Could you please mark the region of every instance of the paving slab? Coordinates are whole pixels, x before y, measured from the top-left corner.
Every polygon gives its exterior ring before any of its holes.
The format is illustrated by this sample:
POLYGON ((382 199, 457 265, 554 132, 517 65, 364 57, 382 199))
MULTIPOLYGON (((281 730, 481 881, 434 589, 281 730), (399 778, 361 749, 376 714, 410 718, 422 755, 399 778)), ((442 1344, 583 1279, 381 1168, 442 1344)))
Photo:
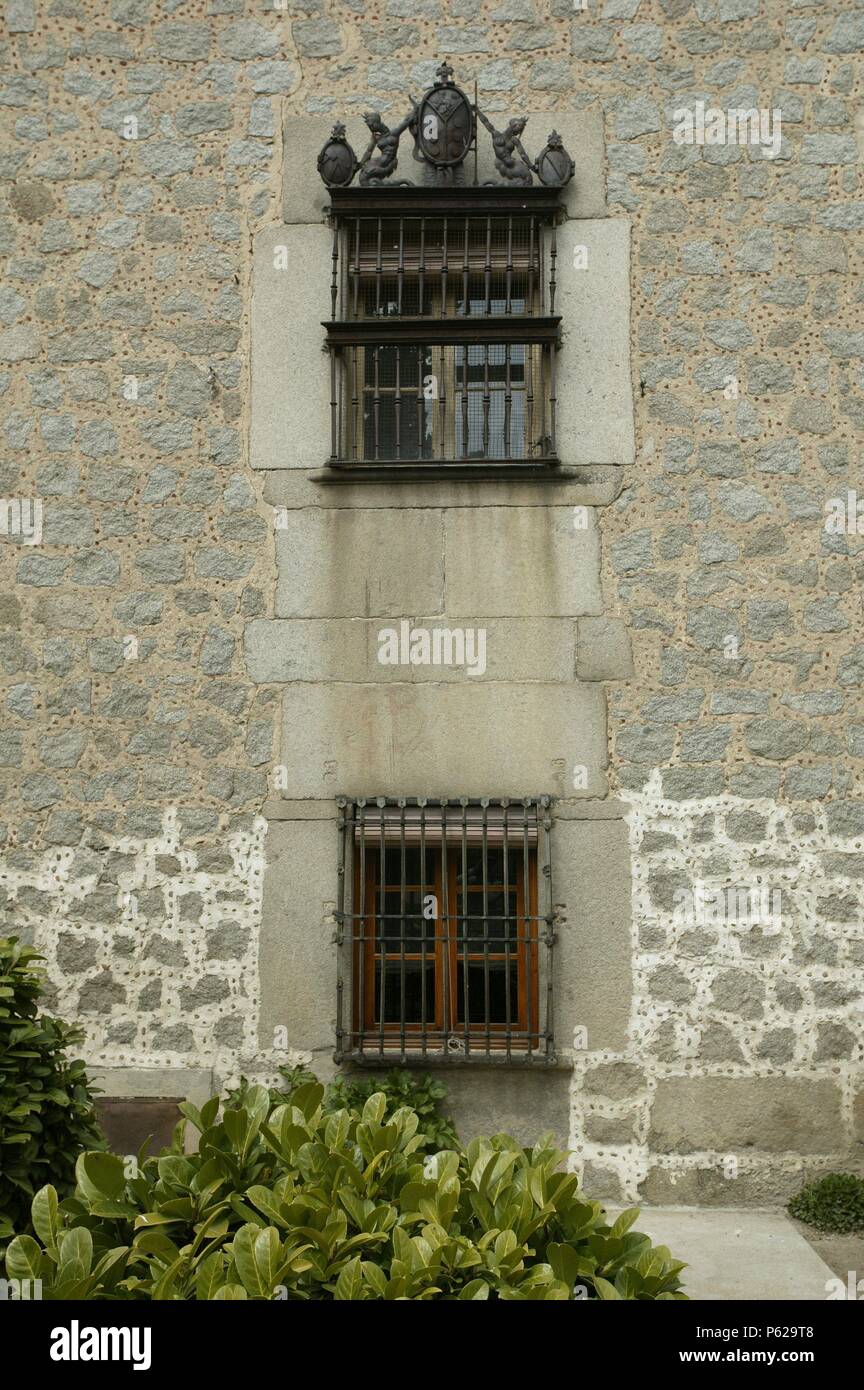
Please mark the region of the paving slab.
POLYGON ((668 1246, 675 1257, 687 1262, 688 1267, 681 1275, 685 1292, 695 1301, 825 1301, 834 1274, 783 1213, 753 1209, 643 1208, 635 1228, 651 1236, 654 1242, 668 1246))

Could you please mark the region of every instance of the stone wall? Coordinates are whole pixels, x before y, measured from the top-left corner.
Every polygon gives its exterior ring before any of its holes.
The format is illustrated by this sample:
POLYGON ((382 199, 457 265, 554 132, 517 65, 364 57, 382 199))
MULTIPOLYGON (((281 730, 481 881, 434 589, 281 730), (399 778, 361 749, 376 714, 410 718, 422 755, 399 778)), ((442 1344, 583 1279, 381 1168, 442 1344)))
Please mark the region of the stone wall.
POLYGON ((811 808, 786 804, 762 794, 686 798, 675 780, 654 770, 642 791, 629 794, 628 820, 633 856, 633 943, 634 991, 629 1046, 599 1065, 585 1058, 573 1108, 573 1144, 589 1161, 598 1182, 658 1201, 685 1202, 773 1201, 800 1183, 801 1155, 813 1171, 845 1164, 861 1136, 861 996, 864 985, 864 950, 860 839, 845 800, 811 808))
MULTIPOLYGON (((271 772, 280 762, 277 686, 244 664, 246 626, 276 619, 276 497, 249 462, 252 239, 282 219, 283 116, 349 116, 417 92, 446 53, 491 110, 603 111, 609 212, 632 225, 632 352, 637 458, 600 522, 605 611, 619 615, 633 640, 635 677, 610 689, 612 811, 629 826, 634 877, 630 1037, 576 1057, 571 1140, 599 1183, 664 1200, 763 1200, 799 1165, 861 1162, 863 815, 860 784, 864 737, 859 541, 856 528, 826 531, 826 505, 859 487, 864 405, 861 267, 861 63, 864 23, 862 0, 641 0, 310 0, 276 9, 242 0, 7 0, 1 35, 0 247, 7 258, 0 300, 0 498, 43 500, 43 543, 0 535, 0 700, 5 922, 45 948, 56 1001, 86 1025, 90 1058, 110 1067, 269 1068, 275 1058, 256 1036, 258 932, 271 772), (710 107, 780 110, 783 140, 776 159, 751 146, 675 144, 674 111, 702 100, 710 107), (781 890, 781 930, 767 935, 680 915, 700 884, 781 890)), ((591 670, 592 640, 578 649, 579 675, 591 670)))

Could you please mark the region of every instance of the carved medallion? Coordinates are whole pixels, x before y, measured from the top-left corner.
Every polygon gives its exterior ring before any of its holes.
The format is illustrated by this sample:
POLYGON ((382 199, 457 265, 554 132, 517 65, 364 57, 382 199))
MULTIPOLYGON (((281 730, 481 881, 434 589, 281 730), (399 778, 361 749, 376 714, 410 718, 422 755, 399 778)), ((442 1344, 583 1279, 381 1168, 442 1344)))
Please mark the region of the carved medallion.
POLYGON ((474 118, 472 106, 464 92, 449 83, 445 85, 438 85, 426 93, 418 108, 416 128, 416 143, 422 157, 437 168, 456 165, 464 161, 474 138, 474 118))
POLYGON ((535 168, 538 177, 543 184, 549 186, 564 186, 571 180, 575 171, 575 164, 564 147, 560 136, 554 129, 550 135, 546 145, 537 160, 535 168))
POLYGON ((345 187, 351 183, 357 167, 357 161, 353 150, 345 137, 345 126, 340 123, 335 125, 328 141, 320 152, 317 162, 318 171, 326 187, 345 187))

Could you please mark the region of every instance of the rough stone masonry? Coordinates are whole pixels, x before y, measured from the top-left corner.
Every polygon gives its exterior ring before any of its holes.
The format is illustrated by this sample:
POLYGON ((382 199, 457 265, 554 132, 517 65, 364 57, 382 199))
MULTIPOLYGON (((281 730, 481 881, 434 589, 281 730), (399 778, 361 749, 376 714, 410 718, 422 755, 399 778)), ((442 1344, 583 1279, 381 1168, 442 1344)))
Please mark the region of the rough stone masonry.
POLYGON ((273 614, 276 571, 273 509, 248 461, 251 241, 280 215, 283 117, 383 110, 429 82, 443 55, 474 77, 486 110, 603 111, 609 212, 631 220, 633 389, 638 451, 616 501, 599 512, 605 607, 626 624, 634 653, 633 678, 609 688, 610 788, 625 806, 633 861, 633 1004, 626 1050, 574 1055, 571 1144, 595 1191, 679 1202, 778 1200, 808 1171, 861 1164, 864 1135, 864 845, 863 560, 856 511, 864 421, 864 291, 861 278, 864 0, 240 0, 5 0, 1 44, 0 499, 42 499, 41 539, 0 524, 0 670, 4 929, 33 939, 46 954, 52 1006, 86 1027, 88 1059, 109 1068, 209 1068, 216 1079, 274 1069, 274 1051, 259 1048, 257 952, 271 778, 280 761, 278 689, 252 679, 242 657, 246 625, 273 614), (675 110, 695 106, 780 111, 783 137, 775 158, 754 145, 675 142, 675 110), (780 930, 679 911, 695 894, 745 882, 782 890, 780 930))

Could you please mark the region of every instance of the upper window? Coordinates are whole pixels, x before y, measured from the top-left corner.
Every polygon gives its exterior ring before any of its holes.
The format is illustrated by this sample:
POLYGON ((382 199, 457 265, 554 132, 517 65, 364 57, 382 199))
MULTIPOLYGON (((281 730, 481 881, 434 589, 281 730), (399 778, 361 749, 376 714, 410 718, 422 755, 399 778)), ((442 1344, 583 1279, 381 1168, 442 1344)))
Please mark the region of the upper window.
POLYGON ((522 119, 499 132, 453 82, 445 64, 435 85, 394 132, 374 113, 366 117, 373 137, 363 159, 357 160, 338 125, 319 159, 319 169, 331 189, 332 252, 331 317, 325 323, 331 367, 331 467, 354 475, 442 470, 473 473, 484 468, 500 472, 546 471, 556 464, 556 356, 561 318, 555 314, 558 192, 573 166, 554 131, 539 159, 532 164, 521 145, 522 119), (490 128, 501 182, 476 182, 477 120, 490 128), (424 167, 425 183, 415 185, 395 178, 399 137, 406 127, 414 136, 414 158, 424 167), (468 183, 463 163, 475 151, 475 183, 468 183), (359 170, 359 185, 349 186, 359 170))
POLYGON ((343 853, 338 917, 341 952, 338 1057, 368 1062, 419 1059, 507 1061, 547 1060, 553 1051, 549 1002, 553 924, 550 907, 548 798, 517 801, 395 802, 383 799, 340 802, 343 853))

